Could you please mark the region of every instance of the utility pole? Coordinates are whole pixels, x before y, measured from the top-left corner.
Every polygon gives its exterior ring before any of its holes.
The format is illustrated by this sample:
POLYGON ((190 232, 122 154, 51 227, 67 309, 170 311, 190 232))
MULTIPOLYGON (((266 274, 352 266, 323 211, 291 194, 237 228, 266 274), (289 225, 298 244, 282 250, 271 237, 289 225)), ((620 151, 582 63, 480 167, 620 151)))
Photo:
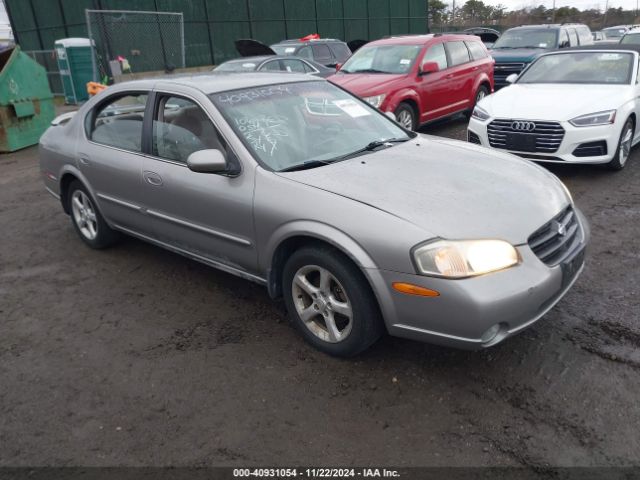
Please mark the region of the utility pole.
POLYGON ((606 0, 604 18, 602 27, 604 28, 608 25, 607 24, 608 8, 609 0, 606 0))
POLYGON ((555 23, 556 11, 556 0, 553 0, 552 20, 551 24, 555 23))
POLYGON ((455 22, 455 8, 456 10, 455 0, 453 0, 452 11, 452 22, 451 20, 452 26, 455 22))

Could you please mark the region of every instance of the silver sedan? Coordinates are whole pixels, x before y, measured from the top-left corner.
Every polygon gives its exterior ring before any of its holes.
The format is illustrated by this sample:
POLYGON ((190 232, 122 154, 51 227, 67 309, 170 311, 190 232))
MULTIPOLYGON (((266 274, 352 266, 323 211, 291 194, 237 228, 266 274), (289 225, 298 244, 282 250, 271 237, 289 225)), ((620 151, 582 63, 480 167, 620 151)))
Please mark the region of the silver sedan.
POLYGON ((474 349, 492 346, 538 321, 571 288, 583 267, 589 227, 562 183, 554 175, 528 161, 470 144, 410 133, 372 107, 326 81, 291 74, 238 75, 230 76, 201 76, 127 83, 110 87, 84 105, 75 115, 57 118, 40 141, 41 168, 46 189, 59 200, 82 241, 96 250, 110 245, 124 233, 266 286, 272 298, 283 298, 292 321, 309 343, 331 355, 348 356, 364 351, 384 333, 450 346, 474 349))

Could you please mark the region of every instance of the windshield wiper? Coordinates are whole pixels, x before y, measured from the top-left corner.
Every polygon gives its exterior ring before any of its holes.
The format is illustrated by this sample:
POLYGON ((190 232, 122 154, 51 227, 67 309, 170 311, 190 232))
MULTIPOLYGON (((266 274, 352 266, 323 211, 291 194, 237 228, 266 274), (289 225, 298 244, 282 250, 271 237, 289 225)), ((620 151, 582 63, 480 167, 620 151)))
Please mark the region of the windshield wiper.
POLYGON ((381 147, 386 146, 390 146, 394 143, 401 143, 405 142, 409 140, 409 138, 404 139, 396 138, 384 140, 379 140, 373 141, 364 147, 348 154, 338 157, 332 161, 340 161, 349 159, 365 153, 374 151, 381 147))
POLYGON ((368 68, 370 69, 354 70, 347 71, 347 73, 372 73, 385 74, 389 74, 393 72, 391 72, 378 70, 376 69, 368 68))
POLYGON ((315 168, 333 163, 333 161, 315 160, 310 160, 312 161, 307 161, 301 164, 296 165, 285 168, 278 172, 290 172, 306 170, 315 168))

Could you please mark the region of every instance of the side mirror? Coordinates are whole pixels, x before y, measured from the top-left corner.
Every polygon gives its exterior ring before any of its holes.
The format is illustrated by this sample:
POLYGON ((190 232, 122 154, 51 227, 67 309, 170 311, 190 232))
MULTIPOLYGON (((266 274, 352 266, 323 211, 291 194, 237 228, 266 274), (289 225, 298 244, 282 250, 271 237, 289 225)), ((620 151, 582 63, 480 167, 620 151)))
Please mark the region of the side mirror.
POLYGON ((438 63, 434 62, 425 62, 422 66, 420 70, 420 75, 424 75, 434 73, 440 71, 438 63))
POLYGON ((337 63, 335 67, 336 71, 336 72, 340 71, 341 67, 342 69, 343 64, 341 63, 337 63))
POLYGON ((214 149, 208 149, 206 150, 202 150, 192 153, 187 160, 187 166, 191 171, 199 173, 222 173, 227 171, 227 162, 225 156, 220 150, 214 149))
POLYGON ((511 84, 515 83, 518 78, 518 74, 515 73, 510 75, 504 80, 509 84, 511 84))

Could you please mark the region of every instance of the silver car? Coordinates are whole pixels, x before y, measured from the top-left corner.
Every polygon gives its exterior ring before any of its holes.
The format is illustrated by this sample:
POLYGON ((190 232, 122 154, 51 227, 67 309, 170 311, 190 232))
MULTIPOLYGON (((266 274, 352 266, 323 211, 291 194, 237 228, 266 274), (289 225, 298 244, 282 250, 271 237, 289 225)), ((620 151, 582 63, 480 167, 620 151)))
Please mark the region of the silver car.
POLYGON ((40 141, 41 170, 47 190, 59 199, 81 239, 92 248, 105 248, 125 233, 266 286, 272 298, 282 297, 294 324, 309 343, 331 355, 348 356, 362 352, 385 332, 392 335, 473 350, 494 345, 534 324, 569 291, 582 269, 589 227, 562 183, 554 175, 528 161, 471 144, 411 133, 366 103, 326 81, 296 74, 240 74, 231 76, 204 76, 134 82, 112 86, 85 104, 75 115, 57 118, 40 141))

